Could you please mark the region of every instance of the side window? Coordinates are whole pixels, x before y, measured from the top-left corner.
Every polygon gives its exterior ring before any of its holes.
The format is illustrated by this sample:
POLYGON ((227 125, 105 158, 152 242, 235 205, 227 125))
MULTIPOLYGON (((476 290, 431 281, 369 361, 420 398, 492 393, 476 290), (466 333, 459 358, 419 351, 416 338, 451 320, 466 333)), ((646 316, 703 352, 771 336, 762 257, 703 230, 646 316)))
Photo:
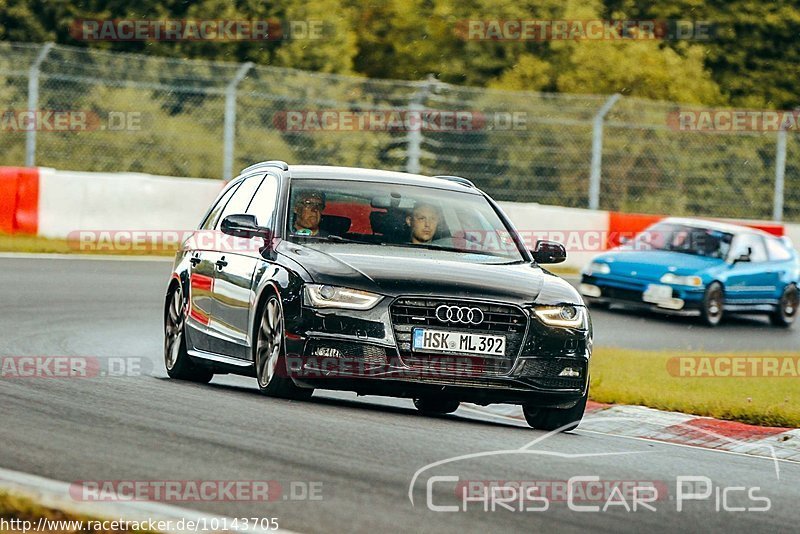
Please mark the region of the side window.
POLYGON ((741 234, 735 238, 734 242, 732 258, 736 258, 746 253, 750 248, 750 258, 751 262, 766 262, 768 258, 763 238, 761 236, 753 234, 741 234))
POLYGON ((229 189, 218 201, 206 218, 200 228, 204 230, 208 230, 214 228, 221 212, 227 204, 233 194, 240 186, 240 184, 229 189))
POLYGON ((791 259, 792 255, 780 241, 776 239, 769 238, 765 241, 767 241, 767 247, 769 255, 771 261, 787 261, 791 259))
POLYGON ((260 226, 265 227, 272 227, 272 219, 275 211, 278 194, 278 181, 276 177, 268 174, 264 179, 255 195, 252 199, 246 213, 255 215, 260 226))
POLYGON ((241 214, 245 213, 256 190, 261 182, 261 177, 253 177, 245 179, 223 210, 216 223, 213 228, 218 228, 222 220, 227 216, 233 214, 241 214))

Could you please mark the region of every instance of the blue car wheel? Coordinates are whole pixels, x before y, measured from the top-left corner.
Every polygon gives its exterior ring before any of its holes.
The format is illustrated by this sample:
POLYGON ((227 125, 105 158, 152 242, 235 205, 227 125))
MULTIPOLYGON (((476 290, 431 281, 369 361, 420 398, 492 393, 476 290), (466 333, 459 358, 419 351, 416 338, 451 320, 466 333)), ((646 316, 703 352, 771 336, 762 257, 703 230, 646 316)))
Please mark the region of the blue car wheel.
POLYGON ((722 320, 724 312, 724 293, 722 285, 718 282, 713 282, 706 289, 701 310, 701 316, 704 322, 709 326, 717 326, 722 320))

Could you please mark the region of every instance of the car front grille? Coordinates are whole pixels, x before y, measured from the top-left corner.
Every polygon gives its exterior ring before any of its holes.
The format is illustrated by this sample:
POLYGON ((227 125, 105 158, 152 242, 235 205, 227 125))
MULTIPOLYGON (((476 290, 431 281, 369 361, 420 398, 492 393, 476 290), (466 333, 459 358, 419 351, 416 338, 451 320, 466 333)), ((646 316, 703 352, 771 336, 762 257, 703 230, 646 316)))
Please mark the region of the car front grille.
POLYGON ((510 305, 436 298, 399 298, 391 306, 391 317, 400 357, 405 364, 413 368, 431 372, 436 375, 470 376, 474 377, 487 376, 494 376, 507 373, 511 370, 521 347, 527 326, 527 317, 521 309, 510 305), (411 344, 412 330, 416 327, 428 327, 444 331, 459 333, 502 335, 506 337, 506 354, 502 356, 479 355, 460 353, 429 353, 412 351, 411 344), (443 322, 436 318, 436 307, 442 305, 455 306, 480 309, 485 319, 478 325, 443 322))
POLYGON ((520 378, 540 388, 553 389, 582 389, 587 371, 587 362, 581 359, 559 358, 536 358, 524 360, 515 374, 520 378), (563 377, 558 375, 567 367, 580 370, 580 377, 563 377))

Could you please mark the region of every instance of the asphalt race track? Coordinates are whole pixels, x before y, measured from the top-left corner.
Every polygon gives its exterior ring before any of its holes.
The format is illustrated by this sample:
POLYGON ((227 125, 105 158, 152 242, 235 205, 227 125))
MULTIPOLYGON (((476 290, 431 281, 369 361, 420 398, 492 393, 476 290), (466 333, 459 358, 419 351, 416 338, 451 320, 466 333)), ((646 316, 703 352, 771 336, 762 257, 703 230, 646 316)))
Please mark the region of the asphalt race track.
MULTIPOLYGON (((800 518, 800 464, 618 437, 582 431, 548 437, 521 451, 520 447, 546 435, 508 419, 481 414, 463 407, 453 416, 434 418, 417 415, 410 401, 317 392, 309 402, 292 402, 261 397, 252 379, 223 376, 204 386, 167 380, 162 365, 161 308, 170 262, 1 258, 0 266, 3 294, 0 304, 0 356, 82 356, 136 361, 143 371, 126 376, 83 378, 0 378, 0 466, 67 482, 82 480, 268 480, 281 484, 275 501, 267 503, 239 500, 169 503, 231 517, 276 517, 281 527, 301 532, 321 532, 333 529, 362 532, 612 531, 723 530, 730 532, 770 532, 795 530, 800 518), (453 480, 431 479, 433 475, 456 477, 461 481, 565 481, 576 476, 596 476, 604 482, 622 481, 652 484, 661 489, 658 500, 629 512, 620 502, 604 511, 574 511, 557 495, 550 496, 547 510, 519 511, 519 503, 484 512, 482 502, 470 502, 466 512, 431 511, 428 506, 428 484, 433 505, 460 505, 453 480), (684 502, 679 513, 677 476, 707 477, 713 485, 707 499, 684 502), (297 497, 310 485, 318 489, 319 500, 292 500, 290 488, 298 488, 297 497), (462 459, 424 469, 429 464, 465 455, 462 459)), ((727 350, 795 350, 800 344, 800 327, 787 332, 769 327, 763 319, 735 319, 712 331, 687 320, 594 311, 596 345, 647 348, 727 350)), ((577 504, 603 506, 606 500, 593 498, 577 504)), ((523 507, 543 508, 541 501, 523 507)))

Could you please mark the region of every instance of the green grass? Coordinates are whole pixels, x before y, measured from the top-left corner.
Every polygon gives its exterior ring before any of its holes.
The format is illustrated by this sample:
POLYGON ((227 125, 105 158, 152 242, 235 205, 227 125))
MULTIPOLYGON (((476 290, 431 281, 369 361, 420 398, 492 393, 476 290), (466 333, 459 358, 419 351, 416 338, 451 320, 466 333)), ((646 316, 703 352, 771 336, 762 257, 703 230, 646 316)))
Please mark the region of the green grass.
POLYGON ((711 357, 728 356, 793 358, 796 363, 800 353, 779 353, 775 352, 722 354, 697 352, 677 353, 673 351, 645 351, 611 348, 596 348, 592 357, 590 398, 596 402, 638 405, 765 426, 800 427, 800 380, 799 376, 743 377, 673 376, 679 373, 676 366, 668 369, 668 360, 682 356, 695 357, 711 357))
MULTIPOLYGON (((34 530, 38 524, 39 519, 43 518, 54 521, 84 521, 84 530, 79 532, 100 533, 116 533, 131 532, 148 533, 154 531, 140 530, 100 530, 93 528, 95 522, 103 522, 101 518, 80 514, 74 514, 58 509, 44 506, 29 498, 0 491, 0 517, 7 520, 16 519, 32 522, 34 530)), ((47 532, 76 532, 72 530, 60 530, 58 531, 44 531, 47 532)), ((11 530, 0 530, 0 532, 18 532, 11 530)), ((108 521, 114 521, 110 517, 108 521)))
POLYGON ((65 239, 52 239, 42 237, 16 234, 12 235, 0 233, 0 252, 33 253, 83 254, 104 255, 155 256, 174 256, 176 248, 145 250, 109 250, 105 249, 95 250, 84 247, 83 251, 77 241, 69 241, 65 239))

